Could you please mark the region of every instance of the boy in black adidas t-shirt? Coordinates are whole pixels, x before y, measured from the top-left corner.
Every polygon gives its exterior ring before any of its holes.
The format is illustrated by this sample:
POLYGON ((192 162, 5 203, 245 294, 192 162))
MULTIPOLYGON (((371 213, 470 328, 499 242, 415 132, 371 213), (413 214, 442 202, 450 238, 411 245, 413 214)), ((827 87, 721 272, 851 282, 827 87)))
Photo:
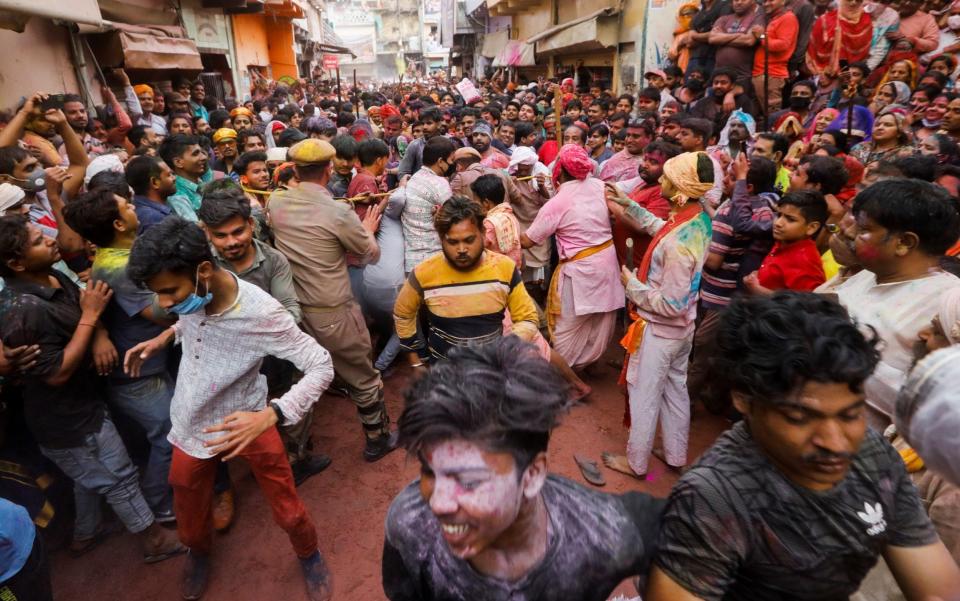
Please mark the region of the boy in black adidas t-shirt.
POLYGON ((666 511, 646 599, 650 601, 725 600, 846 600, 856 589, 882 553, 908 600, 952 599, 960 593, 960 571, 936 535, 898 453, 878 434, 866 428, 863 382, 871 374, 879 358, 875 340, 867 340, 840 305, 808 293, 780 292, 769 298, 745 298, 732 302, 719 325, 716 373, 727 379, 743 421, 724 434, 674 488, 666 511))

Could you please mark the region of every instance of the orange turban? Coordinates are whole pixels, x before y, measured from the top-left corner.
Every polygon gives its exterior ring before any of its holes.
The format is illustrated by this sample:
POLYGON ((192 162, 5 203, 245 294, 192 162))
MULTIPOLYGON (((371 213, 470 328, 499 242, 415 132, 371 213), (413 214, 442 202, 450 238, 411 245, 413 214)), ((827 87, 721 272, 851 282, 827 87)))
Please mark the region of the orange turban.
POLYGON ((152 96, 154 96, 154 90, 150 85, 146 84, 139 84, 133 87, 135 93, 138 97, 144 94, 148 93, 152 96))

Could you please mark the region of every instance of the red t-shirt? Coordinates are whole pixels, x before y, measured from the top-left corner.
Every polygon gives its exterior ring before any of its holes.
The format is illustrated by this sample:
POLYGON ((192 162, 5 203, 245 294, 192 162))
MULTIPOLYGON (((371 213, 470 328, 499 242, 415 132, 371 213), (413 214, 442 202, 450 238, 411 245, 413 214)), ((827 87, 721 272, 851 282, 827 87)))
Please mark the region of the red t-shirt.
POLYGON ((777 241, 758 270, 758 277, 760 285, 771 290, 777 290, 786 289, 798 291, 811 291, 826 281, 821 257, 814 242, 808 238, 797 242, 785 244, 777 241))
POLYGON ((767 27, 767 41, 759 40, 754 58, 753 71, 753 76, 761 76, 764 72, 765 48, 769 47, 769 59, 768 72, 770 78, 789 78, 788 62, 795 50, 798 40, 799 24, 796 16, 790 10, 784 9, 783 13, 770 21, 767 27))
MULTIPOLYGON (((653 240, 650 236, 636 232, 623 224, 621 220, 617 219, 614 224, 612 234, 618 260, 621 266, 626 265, 627 250, 626 239, 633 238, 633 268, 638 268, 649 244, 653 240)), ((644 187, 631 193, 630 198, 659 218, 666 220, 669 215, 670 209, 669 202, 661 196, 661 188, 659 184, 649 187, 644 187)))

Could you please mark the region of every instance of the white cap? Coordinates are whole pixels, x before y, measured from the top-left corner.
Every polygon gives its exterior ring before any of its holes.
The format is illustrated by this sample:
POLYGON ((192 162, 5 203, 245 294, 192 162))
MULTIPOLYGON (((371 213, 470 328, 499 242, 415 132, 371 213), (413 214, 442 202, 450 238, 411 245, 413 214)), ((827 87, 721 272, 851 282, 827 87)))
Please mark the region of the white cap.
POLYGON ((4 215, 8 210, 20 204, 25 197, 25 192, 19 187, 9 183, 0 183, 0 215, 4 215))
POLYGON ((287 155, 288 147, 274 147, 266 150, 267 162, 274 161, 280 161, 282 162, 287 160, 287 155))

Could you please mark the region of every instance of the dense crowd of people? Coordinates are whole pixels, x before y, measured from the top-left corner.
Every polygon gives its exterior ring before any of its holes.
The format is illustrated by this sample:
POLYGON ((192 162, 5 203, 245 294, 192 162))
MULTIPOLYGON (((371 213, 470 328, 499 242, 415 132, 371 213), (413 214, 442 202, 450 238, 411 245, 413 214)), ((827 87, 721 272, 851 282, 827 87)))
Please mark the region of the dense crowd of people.
POLYGON ((258 82, 246 98, 216 98, 197 80, 137 84, 115 69, 95 111, 80 95, 33 93, 4 117, 0 137, 0 326, 2 391, 0 517, 0 599, 52 599, 44 538, 72 512, 69 553, 80 557, 110 535, 102 501, 140 541, 147 564, 186 554, 180 588, 184 599, 200 599, 209 584, 214 532, 230 528, 236 497, 225 461, 243 456, 298 557, 309 600, 331 599, 333 582, 299 485, 331 464, 310 439, 315 403, 326 390, 349 397, 357 409, 364 459, 374 463, 402 446, 422 464, 421 478, 398 495, 386 517, 382 586, 389 599, 603 599, 631 576, 644 599, 960 599, 960 448, 957 444, 960 317, 960 72, 960 3, 858 0, 705 0, 682 6, 667 66, 646 72, 643 89, 617 95, 589 68, 558 80, 517 81, 497 72, 470 99, 438 80, 338 90, 325 81, 258 82), (590 399, 591 366, 610 358, 613 346, 625 400, 626 448, 576 458, 586 482, 604 485, 603 467, 643 480, 655 460, 682 476, 668 499, 605 494, 549 473, 546 455, 551 432, 575 403, 590 399), (697 402, 734 423, 697 462, 687 455, 692 407, 697 402), (398 368, 413 375, 396 428, 384 405, 384 385, 398 368), (50 480, 73 483, 65 490, 36 483, 50 480))

